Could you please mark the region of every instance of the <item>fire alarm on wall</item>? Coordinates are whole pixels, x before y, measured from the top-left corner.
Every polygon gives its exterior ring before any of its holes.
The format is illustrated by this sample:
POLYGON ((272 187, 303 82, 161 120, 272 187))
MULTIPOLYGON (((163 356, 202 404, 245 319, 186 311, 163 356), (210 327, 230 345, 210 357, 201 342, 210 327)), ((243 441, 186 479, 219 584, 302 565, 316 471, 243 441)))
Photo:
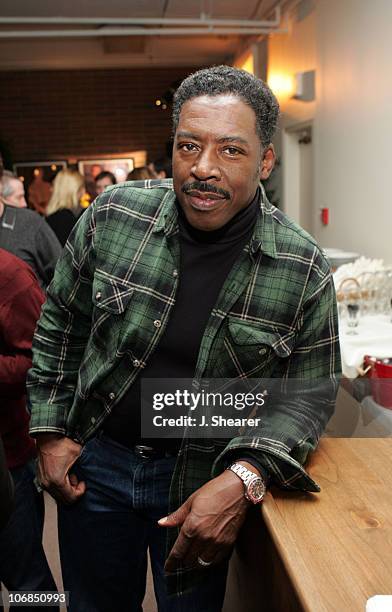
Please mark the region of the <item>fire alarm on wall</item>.
POLYGON ((323 225, 328 225, 329 223, 329 208, 325 207, 323 208, 321 208, 321 220, 323 225))

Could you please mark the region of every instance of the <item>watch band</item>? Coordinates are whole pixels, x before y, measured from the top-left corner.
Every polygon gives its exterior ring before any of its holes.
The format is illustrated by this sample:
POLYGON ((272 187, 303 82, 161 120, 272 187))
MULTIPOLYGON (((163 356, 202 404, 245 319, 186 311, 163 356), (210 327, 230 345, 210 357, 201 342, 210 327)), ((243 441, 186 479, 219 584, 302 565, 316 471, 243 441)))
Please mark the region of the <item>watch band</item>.
POLYGON ((243 481, 245 489, 245 497, 254 504, 260 503, 263 499, 266 491, 266 486, 264 480, 259 476, 239 463, 234 463, 226 469, 228 469, 232 471, 243 481))
POLYGON ((231 461, 226 462, 228 466, 234 463, 241 463, 245 462, 250 464, 250 469, 256 471, 260 476, 263 480, 267 486, 270 480, 270 476, 268 471, 260 462, 253 453, 249 453, 245 452, 238 452, 233 454, 231 461))
POLYGON ((234 463, 228 468, 232 471, 239 476, 246 486, 250 483, 253 478, 258 476, 256 474, 242 465, 238 463, 234 463))

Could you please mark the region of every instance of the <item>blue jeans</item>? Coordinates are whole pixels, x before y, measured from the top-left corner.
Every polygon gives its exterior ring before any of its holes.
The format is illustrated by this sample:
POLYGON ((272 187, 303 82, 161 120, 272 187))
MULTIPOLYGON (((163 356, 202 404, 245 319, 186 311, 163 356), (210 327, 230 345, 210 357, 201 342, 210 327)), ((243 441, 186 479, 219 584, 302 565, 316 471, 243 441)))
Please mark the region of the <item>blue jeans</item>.
MULTIPOLYGON (((15 486, 15 509, 9 521, 0 534, 0 581, 4 583, 8 590, 49 591, 58 591, 48 565, 42 545, 42 536, 44 512, 43 496, 37 492, 33 482, 35 475, 35 466, 33 460, 21 467, 10 470, 15 486)), ((23 610, 33 610, 58 611, 58 607, 29 607, 23 607, 23 610)), ((13 605, 10 609, 16 609, 13 605)))
POLYGON ((149 548, 156 598, 159 612, 219 612, 222 608, 225 589, 227 567, 207 574, 214 574, 205 580, 199 588, 181 597, 167 597, 164 567, 166 548, 166 529, 157 526, 157 520, 167 515, 170 484, 176 458, 144 459, 102 434, 87 443, 73 469, 79 478, 86 482, 86 493, 72 506, 59 505, 59 529, 60 553, 65 591, 70 590, 70 612, 141 612, 146 585, 147 553, 149 548))

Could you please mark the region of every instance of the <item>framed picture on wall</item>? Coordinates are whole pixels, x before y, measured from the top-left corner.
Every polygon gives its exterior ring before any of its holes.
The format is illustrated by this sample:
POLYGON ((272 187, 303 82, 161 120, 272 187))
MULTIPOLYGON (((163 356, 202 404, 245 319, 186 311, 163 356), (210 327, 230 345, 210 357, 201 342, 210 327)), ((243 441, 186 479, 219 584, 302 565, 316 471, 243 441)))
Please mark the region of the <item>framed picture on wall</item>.
POLYGON ((13 172, 23 181, 25 189, 25 195, 29 206, 37 210, 38 213, 44 214, 51 192, 51 183, 58 172, 67 166, 66 160, 50 160, 48 161, 18 162, 13 165, 13 172))
POLYGON ((94 194, 95 178, 101 171, 109 171, 115 175, 117 182, 121 182, 125 181, 129 172, 133 170, 134 166, 134 158, 104 158, 102 159, 86 159, 78 161, 78 169, 80 173, 84 175, 86 182, 86 187, 89 192, 94 194))
POLYGON ((101 171, 110 171, 116 176, 117 182, 125 181, 128 174, 134 167, 134 158, 128 158, 117 159, 113 158, 106 158, 104 159, 97 159, 93 160, 87 159, 78 161, 78 168, 80 173, 84 175, 88 179, 94 179, 101 171))
POLYGON ((52 181, 54 177, 59 171, 67 166, 67 162, 64 160, 51 160, 49 161, 16 162, 13 166, 13 171, 26 185, 26 181, 31 181, 37 176, 41 176, 43 180, 50 182, 52 181))

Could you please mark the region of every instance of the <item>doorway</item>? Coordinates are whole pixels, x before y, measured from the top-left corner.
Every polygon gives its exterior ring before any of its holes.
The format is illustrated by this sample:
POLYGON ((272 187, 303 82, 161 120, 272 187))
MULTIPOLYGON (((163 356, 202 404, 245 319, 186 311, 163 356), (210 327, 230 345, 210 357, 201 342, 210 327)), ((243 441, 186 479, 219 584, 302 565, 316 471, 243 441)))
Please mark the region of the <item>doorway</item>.
POLYGON ((314 184, 314 155, 312 137, 312 124, 302 124, 287 128, 283 136, 283 208, 286 214, 294 220, 310 234, 314 236, 315 228, 314 184))

